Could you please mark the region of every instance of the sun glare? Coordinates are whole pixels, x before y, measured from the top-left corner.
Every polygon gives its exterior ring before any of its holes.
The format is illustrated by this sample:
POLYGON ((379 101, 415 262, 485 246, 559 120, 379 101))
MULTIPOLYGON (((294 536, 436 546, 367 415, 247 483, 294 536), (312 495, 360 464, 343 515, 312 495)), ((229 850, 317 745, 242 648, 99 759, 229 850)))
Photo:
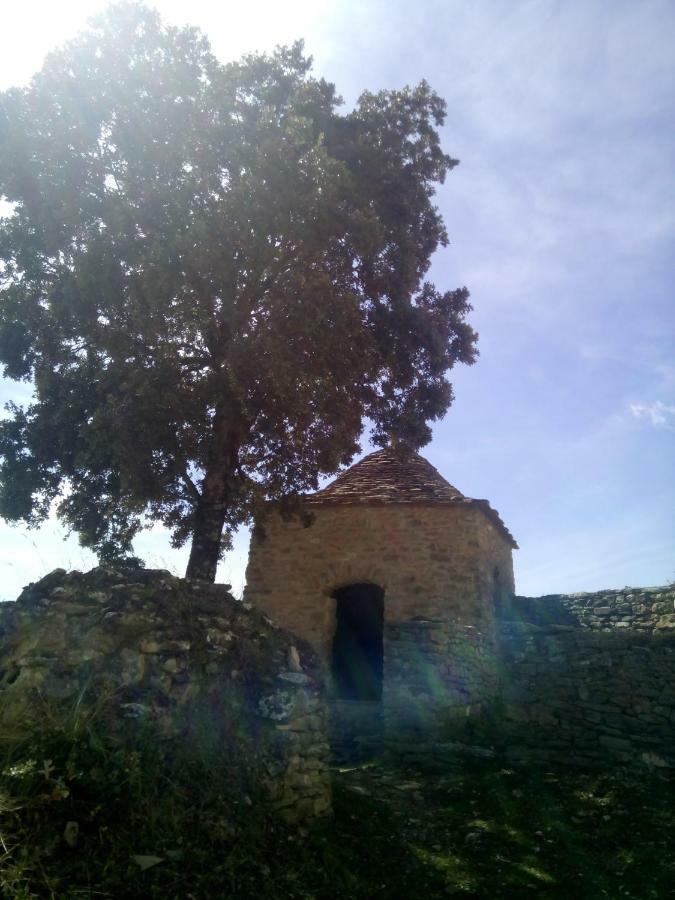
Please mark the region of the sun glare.
MULTIPOLYGON (((254 0, 245 4, 215 4, 202 0, 186 4, 180 0, 160 0, 146 4, 157 10, 165 21, 177 25, 189 24, 198 27, 207 34, 217 56, 224 61, 250 51, 272 49, 275 45, 292 42, 317 29, 317 20, 324 20, 335 2, 314 3, 307 0, 291 0, 283 4, 270 0, 254 0)), ((76 35, 88 21, 111 4, 105 0, 65 0, 60 4, 39 0, 30 0, 21 4, 12 4, 3 10, 3 51, 0 57, 0 90, 27 83, 40 67, 47 53, 76 35)))

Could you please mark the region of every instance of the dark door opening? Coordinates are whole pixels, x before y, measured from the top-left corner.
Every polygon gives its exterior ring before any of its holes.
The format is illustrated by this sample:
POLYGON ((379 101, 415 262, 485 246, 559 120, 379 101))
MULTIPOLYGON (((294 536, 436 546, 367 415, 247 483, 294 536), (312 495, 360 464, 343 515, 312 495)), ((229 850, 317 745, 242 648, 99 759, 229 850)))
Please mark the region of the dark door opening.
POLYGON ((333 684, 337 698, 348 700, 379 701, 382 695, 383 659, 383 610, 384 590, 376 585, 365 583, 356 583, 336 590, 333 595, 336 600, 336 630, 333 642, 332 663, 333 684))

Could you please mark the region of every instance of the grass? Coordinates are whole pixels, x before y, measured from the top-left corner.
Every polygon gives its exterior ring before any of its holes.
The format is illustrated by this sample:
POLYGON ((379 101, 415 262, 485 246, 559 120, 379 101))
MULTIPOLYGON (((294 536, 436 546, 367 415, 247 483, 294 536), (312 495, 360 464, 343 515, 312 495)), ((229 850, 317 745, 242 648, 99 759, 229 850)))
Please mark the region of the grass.
POLYGON ((675 861, 669 850, 675 836, 675 810, 672 778, 621 771, 600 774, 567 770, 542 771, 504 768, 493 761, 462 761, 438 775, 373 766, 337 774, 335 829, 324 838, 331 849, 339 848, 333 870, 355 872, 349 893, 345 885, 333 896, 385 898, 403 897, 568 898, 634 898, 640 900, 675 897, 675 861))
POLYGON ((662 900, 675 895, 673 775, 623 770, 601 773, 506 768, 494 761, 455 759, 441 772, 420 772, 378 762, 335 770, 335 816, 309 827, 293 830, 264 816, 236 772, 230 771, 209 741, 160 753, 154 741, 140 741, 133 752, 102 739, 105 703, 92 712, 75 703, 65 712, 0 710, 0 895, 10 900, 90 898, 188 900, 207 898, 306 900, 401 898, 545 898, 662 900))

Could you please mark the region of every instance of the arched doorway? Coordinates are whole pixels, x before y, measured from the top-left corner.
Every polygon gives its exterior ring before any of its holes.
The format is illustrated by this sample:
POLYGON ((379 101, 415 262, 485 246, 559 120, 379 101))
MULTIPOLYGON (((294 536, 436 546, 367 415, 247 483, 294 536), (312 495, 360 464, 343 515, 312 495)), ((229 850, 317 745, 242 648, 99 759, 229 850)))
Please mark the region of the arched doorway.
POLYGON ((332 649, 332 673, 335 696, 340 700, 379 701, 382 696, 383 662, 383 634, 384 590, 379 586, 368 583, 356 583, 337 589, 332 595, 336 601, 336 627, 332 649))

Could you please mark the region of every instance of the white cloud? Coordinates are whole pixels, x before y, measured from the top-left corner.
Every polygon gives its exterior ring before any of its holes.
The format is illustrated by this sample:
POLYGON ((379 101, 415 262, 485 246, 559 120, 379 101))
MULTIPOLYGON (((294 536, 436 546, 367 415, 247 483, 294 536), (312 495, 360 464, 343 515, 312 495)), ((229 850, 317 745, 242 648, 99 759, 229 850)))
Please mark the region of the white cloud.
POLYGON ((649 404, 630 404, 630 411, 635 418, 647 420, 651 424, 656 427, 671 427, 675 426, 675 404, 668 404, 661 401, 656 401, 649 404))

